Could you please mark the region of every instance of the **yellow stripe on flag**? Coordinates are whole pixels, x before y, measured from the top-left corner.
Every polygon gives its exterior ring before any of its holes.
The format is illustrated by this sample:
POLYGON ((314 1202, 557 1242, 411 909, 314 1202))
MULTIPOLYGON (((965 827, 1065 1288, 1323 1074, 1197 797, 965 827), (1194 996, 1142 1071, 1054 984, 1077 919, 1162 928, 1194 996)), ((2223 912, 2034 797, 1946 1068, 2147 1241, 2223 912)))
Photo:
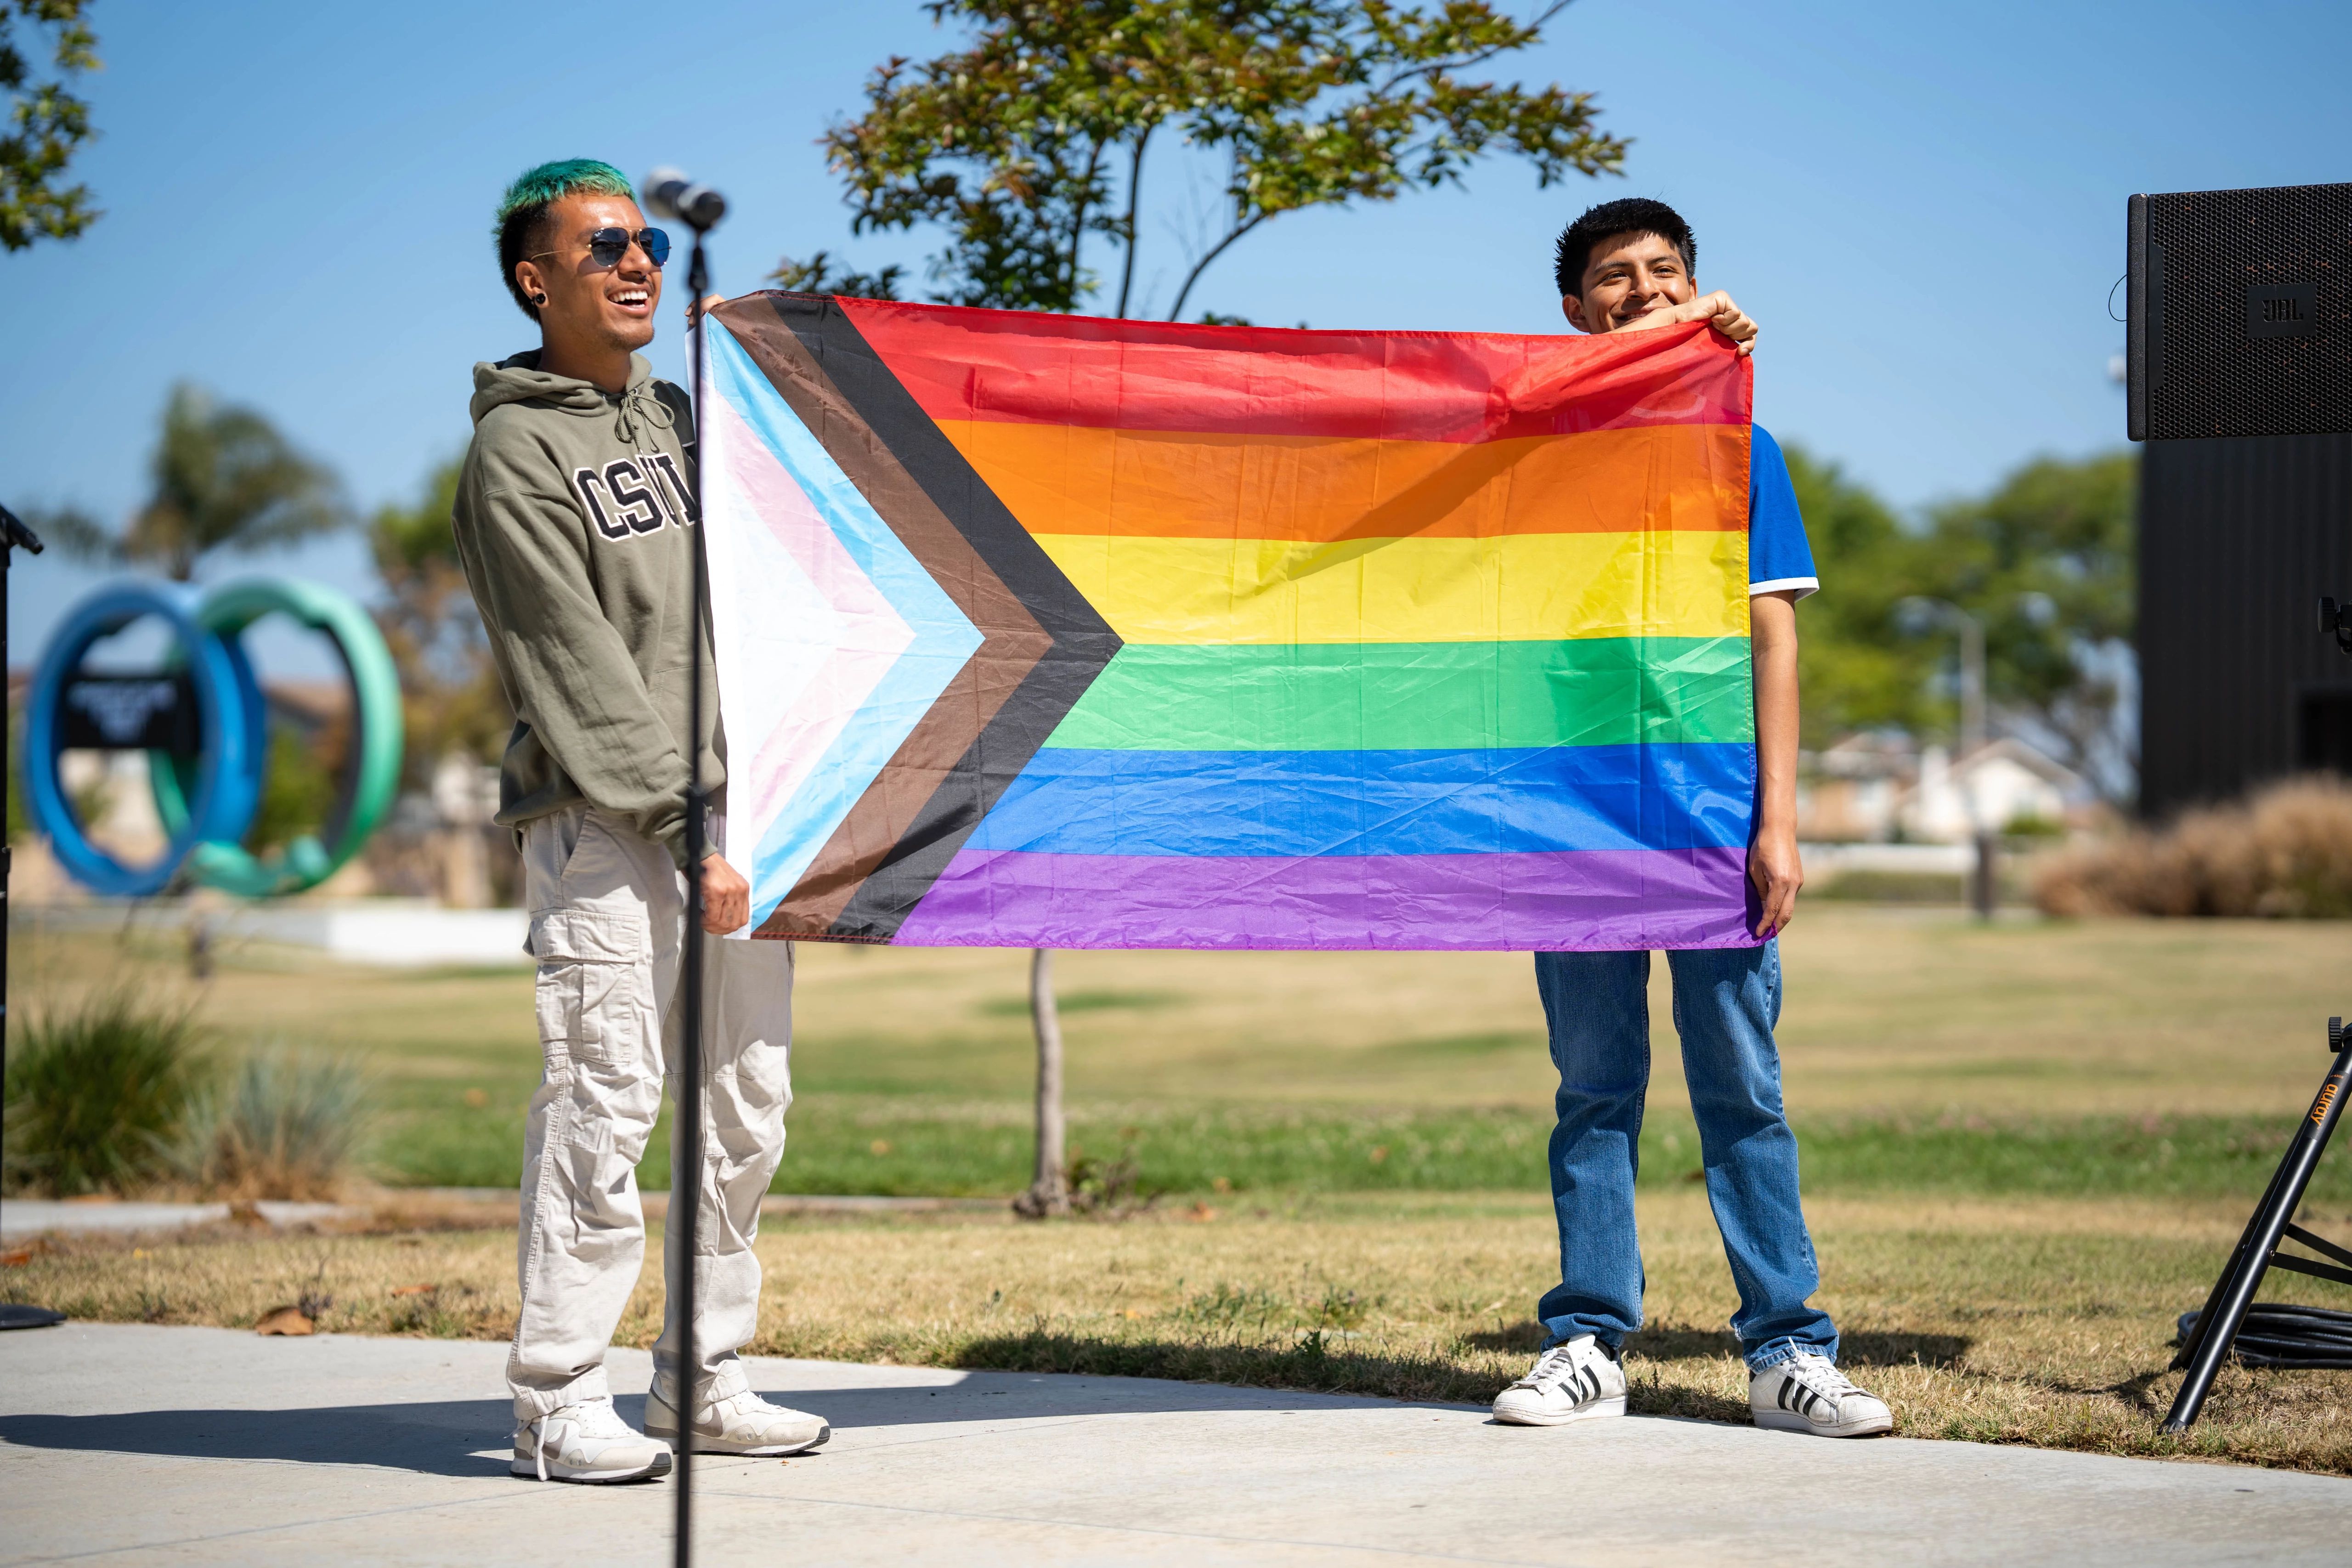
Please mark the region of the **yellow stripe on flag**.
POLYGON ((1709 531, 1363 540, 1339 542, 1041 534, 1035 540, 1125 641, 1142 644, 1461 642, 1593 637, 1748 636, 1747 534, 1709 531))

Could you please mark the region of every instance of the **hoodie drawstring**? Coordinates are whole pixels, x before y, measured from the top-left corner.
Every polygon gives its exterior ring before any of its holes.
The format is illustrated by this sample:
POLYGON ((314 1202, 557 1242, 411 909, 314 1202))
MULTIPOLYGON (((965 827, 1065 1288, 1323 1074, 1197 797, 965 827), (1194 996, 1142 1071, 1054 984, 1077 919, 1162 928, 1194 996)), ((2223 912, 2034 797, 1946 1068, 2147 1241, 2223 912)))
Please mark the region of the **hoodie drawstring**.
POLYGON ((637 446, 640 423, 652 429, 668 429, 675 425, 675 417, 669 406, 653 394, 652 383, 648 380, 631 384, 620 396, 617 403, 614 430, 619 441, 633 447, 637 446))

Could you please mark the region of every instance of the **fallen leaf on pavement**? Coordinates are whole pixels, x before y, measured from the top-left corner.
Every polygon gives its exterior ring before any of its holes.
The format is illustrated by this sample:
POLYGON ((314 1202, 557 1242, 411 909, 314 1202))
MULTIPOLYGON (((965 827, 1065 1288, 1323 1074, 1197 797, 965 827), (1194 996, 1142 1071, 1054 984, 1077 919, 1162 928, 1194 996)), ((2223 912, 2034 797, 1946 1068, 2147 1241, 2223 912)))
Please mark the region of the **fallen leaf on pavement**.
POLYGON ((315 1327, 313 1320, 302 1312, 298 1306, 281 1306, 265 1314, 256 1324, 256 1333, 266 1336, 307 1336, 313 1333, 315 1327))

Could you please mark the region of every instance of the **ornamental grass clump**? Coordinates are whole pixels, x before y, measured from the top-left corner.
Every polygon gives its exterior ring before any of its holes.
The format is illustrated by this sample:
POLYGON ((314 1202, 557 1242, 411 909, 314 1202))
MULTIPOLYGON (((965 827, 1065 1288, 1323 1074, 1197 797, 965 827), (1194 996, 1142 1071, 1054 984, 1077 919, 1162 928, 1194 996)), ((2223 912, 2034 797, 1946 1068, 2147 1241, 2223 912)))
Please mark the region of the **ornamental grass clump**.
POLYGON ((2035 879, 2034 901, 2046 913, 2063 916, 2115 914, 2326 919, 2352 917, 2352 787, 2337 778, 2314 777, 2273 785, 2243 804, 2189 811, 2167 828, 2063 852, 2045 861, 2035 879))
POLYGON ((206 1075, 201 1034, 187 1008, 153 1005, 128 991, 88 998, 76 1005, 28 1013, 8 1049, 5 1076, 5 1183, 10 1191, 36 1191, 60 1197, 136 1191, 166 1173, 168 1144, 206 1075))
POLYGON ((171 1163, 178 1177, 215 1198, 311 1200, 337 1197, 349 1178, 364 1126, 365 1078, 353 1063, 339 1058, 301 1058, 277 1049, 248 1056, 226 1080, 193 1097, 171 1149, 171 1163))

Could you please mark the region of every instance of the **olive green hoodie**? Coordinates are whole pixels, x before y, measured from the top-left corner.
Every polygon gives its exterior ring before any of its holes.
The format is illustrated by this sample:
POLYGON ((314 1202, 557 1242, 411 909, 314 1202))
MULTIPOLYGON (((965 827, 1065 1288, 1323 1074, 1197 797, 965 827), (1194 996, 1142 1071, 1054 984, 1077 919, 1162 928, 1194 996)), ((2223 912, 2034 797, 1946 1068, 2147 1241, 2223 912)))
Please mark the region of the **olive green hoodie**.
MULTIPOLYGON (((515 826, 581 801, 623 816, 683 864, 688 769, 693 552, 701 542, 692 512, 693 437, 689 402, 676 385, 654 380, 644 356, 634 355, 626 391, 614 395, 585 381, 540 372, 534 351, 475 367, 474 435, 465 460, 453 517, 457 542, 507 697, 519 719, 503 757, 499 824, 515 826)), ((702 781, 716 793, 725 775, 706 623, 702 781)))

